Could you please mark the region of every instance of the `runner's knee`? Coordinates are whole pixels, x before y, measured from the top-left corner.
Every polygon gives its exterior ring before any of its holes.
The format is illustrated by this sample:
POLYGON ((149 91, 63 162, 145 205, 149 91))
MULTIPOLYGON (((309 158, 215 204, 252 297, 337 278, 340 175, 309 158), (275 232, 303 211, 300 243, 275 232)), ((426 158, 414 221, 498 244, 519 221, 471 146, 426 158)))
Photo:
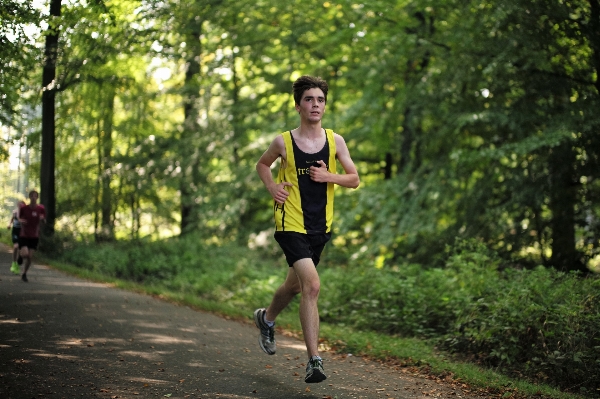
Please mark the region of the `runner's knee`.
POLYGON ((302 288, 302 294, 309 297, 318 297, 320 290, 320 281, 318 280, 313 280, 304 284, 302 288))

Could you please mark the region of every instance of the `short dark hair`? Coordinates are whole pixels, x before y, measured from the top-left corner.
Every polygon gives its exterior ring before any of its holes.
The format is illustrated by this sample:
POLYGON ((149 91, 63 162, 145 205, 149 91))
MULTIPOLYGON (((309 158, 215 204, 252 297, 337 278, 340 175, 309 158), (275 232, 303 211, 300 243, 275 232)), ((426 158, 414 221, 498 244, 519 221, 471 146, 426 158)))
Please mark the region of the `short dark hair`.
POLYGON ((295 103, 299 104, 305 91, 314 88, 318 88, 322 90, 325 98, 325 102, 327 102, 328 85, 327 82, 319 77, 315 77, 304 75, 297 79, 293 84, 293 94, 295 103))

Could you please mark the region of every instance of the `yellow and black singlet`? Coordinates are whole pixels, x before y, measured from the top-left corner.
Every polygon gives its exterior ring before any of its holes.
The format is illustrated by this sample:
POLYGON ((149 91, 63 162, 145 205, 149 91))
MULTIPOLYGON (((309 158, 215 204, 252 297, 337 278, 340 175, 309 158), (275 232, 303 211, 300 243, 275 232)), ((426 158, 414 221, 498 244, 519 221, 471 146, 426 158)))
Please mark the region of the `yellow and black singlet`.
POLYGON ((282 133, 285 145, 287 160, 281 159, 280 169, 277 178, 277 183, 286 182, 292 183, 293 187, 285 187, 290 194, 283 206, 274 202, 274 209, 276 228, 276 232, 295 232, 307 234, 330 233, 333 217, 334 183, 317 183, 310 179, 309 169, 316 161, 321 160, 325 162, 330 173, 336 173, 336 148, 333 130, 326 129, 326 141, 324 146, 319 152, 312 154, 305 153, 298 148, 290 131, 282 133))

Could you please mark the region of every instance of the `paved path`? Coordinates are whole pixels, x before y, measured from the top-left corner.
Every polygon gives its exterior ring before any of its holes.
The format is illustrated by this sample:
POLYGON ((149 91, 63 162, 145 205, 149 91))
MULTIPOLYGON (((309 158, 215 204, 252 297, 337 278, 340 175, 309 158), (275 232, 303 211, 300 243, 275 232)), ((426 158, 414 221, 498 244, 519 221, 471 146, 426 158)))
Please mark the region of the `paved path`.
POLYGON ((273 356, 266 355, 258 348, 256 327, 252 324, 229 320, 158 299, 75 278, 37 263, 29 270, 27 284, 9 271, 11 259, 7 247, 0 245, 0 398, 166 398, 380 398, 461 397, 463 393, 453 391, 449 386, 411 376, 359 357, 344 357, 324 352, 325 368, 329 378, 321 384, 307 384, 303 383, 306 355, 304 342, 278 334, 278 353, 273 356))

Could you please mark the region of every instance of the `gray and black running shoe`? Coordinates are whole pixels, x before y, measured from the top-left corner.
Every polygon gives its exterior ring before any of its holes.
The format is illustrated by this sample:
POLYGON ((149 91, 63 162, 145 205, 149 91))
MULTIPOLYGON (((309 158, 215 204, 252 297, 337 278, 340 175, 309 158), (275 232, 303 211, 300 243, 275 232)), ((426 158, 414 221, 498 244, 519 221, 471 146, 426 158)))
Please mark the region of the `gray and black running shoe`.
POLYGON ((260 308, 254 311, 254 320, 256 325, 260 330, 258 342, 262 350, 269 355, 274 355, 276 351, 276 342, 274 337, 275 331, 274 326, 270 327, 264 320, 264 316, 266 312, 266 308, 260 308))
POLYGON ((327 379, 327 377, 325 374, 323 366, 323 362, 321 358, 317 356, 313 356, 308 362, 306 369, 306 373, 305 382, 308 383, 319 383, 327 379))

